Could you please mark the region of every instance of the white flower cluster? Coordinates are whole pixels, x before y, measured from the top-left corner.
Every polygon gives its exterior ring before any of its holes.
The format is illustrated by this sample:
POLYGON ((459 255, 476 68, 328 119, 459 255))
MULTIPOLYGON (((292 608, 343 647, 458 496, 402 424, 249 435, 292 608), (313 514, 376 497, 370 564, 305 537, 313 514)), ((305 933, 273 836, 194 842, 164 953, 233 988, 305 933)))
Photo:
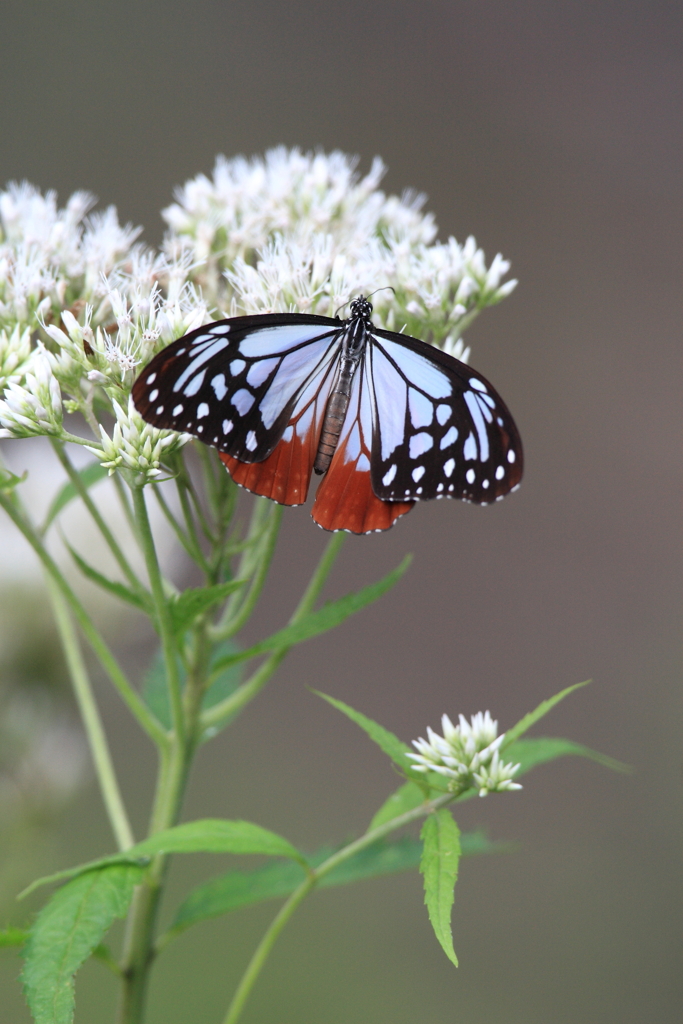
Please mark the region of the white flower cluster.
POLYGON ((46 434, 86 444, 108 468, 132 474, 137 481, 157 478, 164 460, 188 438, 145 427, 129 404, 130 390, 139 368, 170 341, 210 320, 212 316, 288 310, 333 315, 358 294, 372 294, 377 320, 390 329, 401 330, 438 344, 460 359, 468 359, 460 334, 478 312, 512 291, 515 281, 501 282, 509 264, 497 255, 488 267, 473 237, 460 246, 453 238, 438 244, 433 216, 423 211, 424 197, 410 192, 398 199, 379 190, 385 166, 377 158, 364 178, 357 173, 355 160, 341 153, 308 153, 280 148, 252 160, 218 158, 212 180, 202 175, 186 183, 164 214, 170 229, 160 254, 138 245, 139 228, 119 224, 115 208, 91 214, 93 197, 77 191, 61 210, 52 191, 44 195, 28 183, 12 184, 0 193, 0 438, 46 434), (64 430, 63 413, 82 415, 90 435, 84 438, 64 430))
POLYGON ((446 777, 453 792, 462 792, 474 786, 482 797, 490 792, 520 789, 521 785, 511 780, 521 765, 501 762, 499 751, 506 734, 497 735, 497 721, 492 720, 490 712, 475 714, 469 723, 461 714, 456 727, 447 715, 442 716, 443 736, 438 735, 431 728, 427 728, 428 740, 419 739, 412 742, 418 754, 405 754, 413 761, 412 770, 421 773, 434 772, 446 777))
POLYGON ((9 184, 6 190, 0 192, 0 324, 28 324, 33 328, 36 311, 45 318, 83 299, 95 300, 103 295, 103 280, 130 251, 141 229, 119 224, 115 207, 87 216, 95 201, 91 195, 82 191, 74 193, 63 210, 58 209, 56 193, 50 191, 44 196, 33 186, 24 182, 9 184))
POLYGON ((437 229, 431 214, 423 214, 424 196, 408 192, 401 198, 385 195, 378 187, 385 170, 378 158, 364 178, 356 174, 356 160, 336 151, 328 155, 278 148, 255 160, 218 158, 212 180, 201 174, 177 191, 177 202, 163 212, 171 231, 165 243, 169 252, 188 251, 195 267, 193 277, 215 304, 229 312, 305 311, 329 315, 358 295, 384 288, 373 299, 377 318, 389 329, 402 330, 443 346, 462 359, 461 331, 481 309, 497 302, 512 291, 516 281, 500 282, 510 265, 498 254, 487 269, 483 253, 471 236, 462 246, 452 238, 442 244, 434 241, 437 229))

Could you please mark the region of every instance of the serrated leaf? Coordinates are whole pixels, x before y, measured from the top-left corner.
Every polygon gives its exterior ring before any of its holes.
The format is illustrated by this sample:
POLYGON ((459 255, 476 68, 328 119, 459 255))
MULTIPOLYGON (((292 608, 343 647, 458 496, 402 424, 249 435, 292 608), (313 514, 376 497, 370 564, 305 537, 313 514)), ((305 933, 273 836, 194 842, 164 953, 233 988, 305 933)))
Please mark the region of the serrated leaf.
POLYGON ((443 808, 427 818, 420 834, 424 844, 420 867, 424 881, 425 897, 429 918, 437 938, 448 958, 458 967, 458 962, 453 948, 451 926, 451 911, 454 899, 454 888, 457 878, 460 853, 459 830, 449 811, 443 808))
POLYGON ((284 838, 251 822, 220 819, 200 819, 162 831, 122 852, 73 867, 36 880, 20 894, 22 898, 40 886, 67 879, 84 873, 119 864, 147 861, 158 854, 204 852, 242 854, 259 854, 291 858, 305 865, 305 858, 284 838))
POLYGON ((520 763, 520 768, 515 778, 527 772, 536 766, 563 756, 573 755, 588 758, 610 769, 624 773, 629 773, 632 769, 628 766, 610 757, 567 739, 550 737, 539 737, 516 740, 510 746, 505 748, 506 759, 514 763, 520 763))
POLYGON ((122 583, 110 580, 88 564, 65 539, 65 545, 81 571, 86 577, 103 589, 140 610, 148 610, 148 604, 138 594, 122 583))
POLYGON ((506 732, 505 740, 500 751, 504 750, 550 711, 555 706, 572 692, 589 684, 592 680, 586 680, 566 688, 547 700, 541 702, 536 709, 526 715, 514 726, 506 732))
POLYGON ((74 1009, 74 975, 83 962, 90 956, 115 918, 126 914, 135 886, 141 879, 145 869, 131 864, 123 864, 105 871, 90 872, 75 879, 59 889, 39 914, 32 929, 25 953, 25 964, 22 976, 27 1000, 36 1024, 72 1024, 74 1009))
POLYGON ((328 602, 321 608, 303 617, 296 623, 286 627, 233 657, 220 660, 216 663, 216 668, 255 657, 262 654, 290 647, 334 628, 351 616, 379 598, 397 582, 407 569, 412 558, 408 555, 399 566, 378 582, 369 585, 358 592, 349 594, 335 601, 328 602))
MULTIPOLYGON (((78 492, 72 482, 68 481, 60 490, 50 506, 43 528, 45 531, 55 518, 72 500, 78 496, 78 492)), ((89 488, 108 475, 108 470, 99 462, 93 462, 78 473, 84 487, 89 488)))
POLYGON ((344 714, 362 729, 403 772, 407 770, 410 763, 405 756, 411 749, 391 732, 361 713, 355 710, 348 705, 317 690, 312 690, 318 695, 344 714))
MULTIPOLYGON (((194 924, 252 904, 289 896, 305 878, 303 870, 297 864, 281 862, 267 864, 252 871, 231 871, 202 884, 192 891, 178 909, 166 939, 172 938, 194 924)), ((355 855, 320 880, 319 888, 339 886, 370 878, 417 868, 421 858, 422 842, 409 837, 404 837, 394 842, 379 842, 355 855)), ((502 846, 493 843, 481 832, 462 835, 461 842, 463 856, 497 852, 502 846)), ((331 848, 325 848, 306 858, 312 867, 317 867, 336 851, 331 848)))
POLYGON ((245 580, 231 580, 214 586, 195 588, 188 588, 178 595, 170 604, 170 614, 173 631, 177 633, 182 633, 194 622, 196 618, 225 599, 229 595, 244 586, 245 580))
POLYGON ((159 853, 179 853, 202 852, 244 854, 258 854, 287 857, 305 864, 305 859, 287 840, 273 832, 251 822, 219 819, 204 819, 177 826, 159 833, 137 844, 126 852, 126 856, 153 856, 159 853))
MULTIPOLYGON (((160 647, 156 653, 142 683, 142 698, 161 724, 170 729, 172 725, 170 702, 166 678, 163 652, 160 647)), ((224 699, 237 689, 240 683, 242 670, 240 665, 233 664, 220 671, 202 698, 202 708, 205 710, 224 699)), ((215 661, 239 650, 233 641, 224 641, 216 646, 213 656, 212 672, 215 671, 215 661)), ((181 688, 185 688, 186 676, 185 670, 179 661, 178 670, 181 688)))

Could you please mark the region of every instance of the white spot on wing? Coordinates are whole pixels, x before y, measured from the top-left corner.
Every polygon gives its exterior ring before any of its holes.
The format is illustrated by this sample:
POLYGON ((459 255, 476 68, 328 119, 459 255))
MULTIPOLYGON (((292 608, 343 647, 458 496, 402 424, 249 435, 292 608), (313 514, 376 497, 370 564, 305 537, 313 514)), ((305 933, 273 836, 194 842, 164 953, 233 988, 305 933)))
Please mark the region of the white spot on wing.
POLYGON ((366 454, 362 453, 359 458, 356 467, 357 471, 362 472, 368 472, 370 468, 370 463, 368 458, 366 454))
POLYGON ((164 412, 164 407, 165 406, 161 405, 156 409, 156 414, 159 415, 164 412))
POLYGON ((211 381, 211 385, 215 393, 218 400, 222 401, 226 394, 228 389, 225 383, 225 375, 221 373, 214 377, 211 381))
POLYGON ((256 436, 254 430, 248 432, 247 437, 245 443, 246 448, 250 451, 254 451, 257 446, 257 441, 256 436))
POLYGON ((206 370, 203 369, 191 380, 183 390, 183 394, 187 397, 193 396, 198 392, 202 385, 204 380, 206 370))
POLYGON ((470 378, 469 381, 470 386, 475 389, 482 392, 487 392, 487 388, 482 382, 475 378, 470 378))
POLYGON ((515 452, 513 450, 509 450, 507 455, 507 459, 510 464, 512 464, 515 462, 516 458, 515 452))
POLYGON ((446 477, 450 477, 452 474, 455 467, 455 461, 452 457, 443 465, 444 473, 446 477))
POLYGON ((469 391, 464 393, 464 398, 470 412, 479 440, 480 458, 482 462, 486 462, 489 457, 489 451, 488 434, 480 406, 473 392, 469 391))
POLYGON ((447 404, 440 404, 437 408, 436 413, 437 419, 440 425, 443 426, 451 416, 453 411, 451 406, 447 404))
POLYGON ((381 456, 383 461, 387 461, 396 447, 403 443, 404 439, 407 390, 405 383, 381 351, 372 349, 372 375, 379 408, 380 420, 381 456))
POLYGON ((495 474, 496 479, 499 480, 503 479, 505 472, 504 467, 501 465, 497 467, 495 474))
MULTIPOLYGON (((215 355, 222 351, 228 344, 227 340, 216 340, 192 359, 174 385, 173 390, 177 391, 181 390, 188 379, 193 376, 196 371, 215 355)), ((180 350, 176 355, 181 355, 180 350)))
POLYGON ((457 439, 459 434, 458 429, 452 425, 440 441, 440 449, 443 450, 453 444, 457 439))
POLYGON ((213 334, 224 335, 228 334, 231 329, 231 325, 223 323, 224 324, 217 324, 212 327, 211 330, 213 334))
POLYGON ((393 464, 383 477, 382 482, 385 486, 389 486, 395 478, 397 471, 397 465, 393 464))
POLYGON ((209 415, 209 405, 203 402, 198 405, 197 411, 197 415, 196 413, 198 419, 204 418, 209 415))
POLYGON ((157 376, 156 371, 148 376, 146 383, 149 385, 153 384, 157 376))
POLYGON ((321 324, 309 325, 305 324, 293 325, 287 325, 262 328, 251 332, 239 343, 239 352, 247 357, 257 357, 269 355, 284 351, 294 345, 312 341, 316 338, 329 337, 334 333, 338 333, 339 327, 329 328, 321 324))
POLYGON ((290 424, 285 430, 283 434, 282 440, 287 443, 291 441, 293 436, 294 430, 293 426, 290 424))
POLYGON ((417 483, 424 475, 426 471, 425 466, 419 466, 412 470, 412 476, 413 480, 417 483))
POLYGON ((174 407, 172 411, 172 415, 175 417, 179 416, 182 413, 183 409, 183 404, 179 404, 174 407))
POLYGON ((245 360, 241 359, 235 359, 230 362, 229 367, 231 375, 234 377, 240 374, 246 366, 245 360))
POLYGON ((149 395, 149 401, 151 402, 155 401, 158 396, 159 392, 158 389, 154 389, 149 395))
POLYGON ((377 342, 395 362, 408 379, 434 399, 451 397, 452 387, 449 379, 445 372, 424 357, 397 343, 383 338, 378 338, 377 342))
POLYGON ((464 452, 463 452, 465 460, 477 460, 477 451, 476 442, 473 434, 470 432, 464 444, 464 452))
POLYGON ((411 387, 408 391, 408 400, 410 413, 410 417, 413 427, 418 430, 421 427, 428 426, 432 423, 434 412, 434 408, 432 402, 425 396, 411 387))
POLYGON ((432 436, 426 432, 421 432, 411 437, 409 444, 409 453, 411 459, 416 459, 422 454, 432 448, 434 442, 432 436))
POLYGON ((256 362, 251 366, 247 373, 246 380, 252 387, 256 388, 266 380, 270 375, 272 371, 279 363, 279 358, 271 358, 269 359, 263 359, 256 362))
POLYGON ((227 435, 233 428, 233 423, 230 419, 225 419, 222 424, 223 433, 227 435))
POLYGON ((245 389, 239 389, 233 396, 231 401, 241 416, 245 415, 251 408, 254 402, 254 395, 245 389))
POLYGON ((466 479, 468 483, 472 484, 475 479, 475 473, 474 469, 470 468, 466 474, 466 479))

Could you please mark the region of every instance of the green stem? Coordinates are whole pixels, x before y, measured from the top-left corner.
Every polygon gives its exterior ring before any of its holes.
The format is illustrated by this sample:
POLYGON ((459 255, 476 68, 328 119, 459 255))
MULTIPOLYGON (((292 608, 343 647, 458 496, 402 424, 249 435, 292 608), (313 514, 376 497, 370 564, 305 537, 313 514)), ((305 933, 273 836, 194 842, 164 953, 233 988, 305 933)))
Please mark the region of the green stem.
POLYGON ((167 682, 170 698, 174 730, 179 743, 184 743, 185 727, 182 705, 182 699, 176 646, 172 629, 168 603, 165 593, 147 509, 143 486, 134 486, 132 491, 133 497, 133 504, 156 612, 157 621, 162 644, 167 682))
POLYGON ((63 596, 53 579, 46 574, 47 587, 85 731, 87 736, 103 800, 119 849, 125 850, 134 844, 134 838, 119 788, 108 744, 78 640, 63 596))
POLYGON ((44 546, 41 539, 28 519, 23 513, 16 498, 0 491, 0 504, 31 546, 46 570, 66 600, 77 622, 111 680, 129 709, 146 733, 153 739, 156 744, 163 747, 167 745, 168 739, 166 731, 133 688, 112 653, 58 567, 44 546))
MULTIPOLYGON (((249 679, 232 694, 203 713, 201 720, 203 730, 216 730, 242 710, 266 684, 290 649, 286 647, 273 653, 256 671, 249 679)), ((332 535, 304 594, 289 621, 289 625, 294 625, 312 610, 327 579, 346 537, 346 533, 340 532, 332 535)))
POLYGON ((334 854, 310 873, 284 904, 266 931, 255 951, 238 986, 222 1024, 235 1024, 239 1017, 258 977, 278 937, 300 904, 322 878, 343 862, 388 834, 416 820, 429 814, 454 800, 455 794, 446 794, 409 811, 402 815, 370 831, 360 838, 334 854))
POLYGON ((204 572, 208 575, 209 567, 198 545, 196 537, 192 534, 185 532, 174 516, 163 495, 159 486, 154 483, 153 488, 155 496, 160 507, 181 545, 192 560, 200 566, 204 572))
POLYGON ((251 533, 261 532, 263 513, 270 516, 262 542, 243 554, 237 574, 237 579, 247 579, 253 574, 253 579, 243 598, 241 591, 236 592, 234 606, 232 600, 228 604, 224 620, 211 635, 217 640, 223 640, 234 636, 250 618, 263 589, 273 557, 283 514, 283 506, 279 505, 272 506, 268 499, 261 499, 260 506, 256 511, 260 514, 253 516, 251 533), (269 507, 263 508, 266 503, 269 507))
MULTIPOLYGON (((142 1024, 150 970, 154 954, 154 932, 168 861, 166 856, 157 856, 153 862, 143 883, 136 890, 127 922, 121 968, 122 986, 116 1020, 118 1024, 142 1024)), ((148 835, 152 835, 176 824, 179 816, 189 768, 186 748, 175 737, 171 750, 162 751, 155 798, 148 835)))
POLYGON ((63 445, 57 439, 52 439, 52 445, 60 462, 65 470, 70 480, 92 517, 109 547, 121 570, 135 592, 144 599, 148 597, 139 579, 133 571, 116 539, 101 515, 81 477, 69 459, 63 445))
POLYGON ((315 876, 309 876, 289 898, 282 907, 269 927, 256 949, 240 982, 222 1024, 235 1024, 239 1017, 258 977, 279 935, 299 905, 316 885, 317 880, 315 876))

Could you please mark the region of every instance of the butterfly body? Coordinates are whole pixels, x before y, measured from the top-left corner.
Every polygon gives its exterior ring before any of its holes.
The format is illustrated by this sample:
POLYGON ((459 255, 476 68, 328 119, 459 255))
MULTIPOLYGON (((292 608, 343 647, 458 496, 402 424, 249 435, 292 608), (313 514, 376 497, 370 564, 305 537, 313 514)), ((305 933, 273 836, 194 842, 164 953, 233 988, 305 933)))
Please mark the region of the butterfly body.
POLYGON ((299 314, 265 314, 218 321, 191 332, 157 355, 141 374, 133 387, 133 400, 142 417, 157 427, 189 432, 215 448, 237 484, 286 505, 305 502, 312 470, 323 476, 312 511, 313 519, 326 529, 363 533, 387 529, 417 501, 450 496, 486 505, 514 489, 521 479, 523 458, 520 437, 510 413, 491 385, 477 372, 437 348, 413 338, 374 327, 370 302, 361 296, 352 303, 349 320, 299 314))

